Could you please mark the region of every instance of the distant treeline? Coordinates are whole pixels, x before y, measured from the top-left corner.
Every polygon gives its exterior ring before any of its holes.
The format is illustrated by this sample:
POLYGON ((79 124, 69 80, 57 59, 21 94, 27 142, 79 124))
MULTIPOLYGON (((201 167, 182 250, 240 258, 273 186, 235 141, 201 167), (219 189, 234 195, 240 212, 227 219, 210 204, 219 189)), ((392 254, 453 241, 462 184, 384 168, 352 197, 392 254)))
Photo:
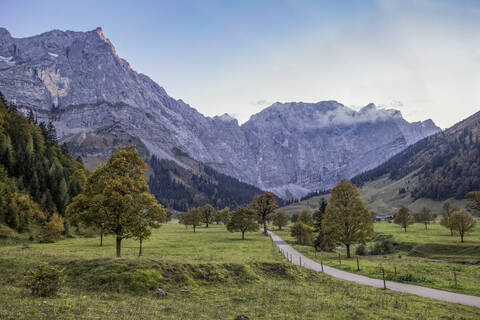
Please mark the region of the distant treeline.
POLYGON ((149 184, 151 192, 155 195, 158 201, 168 208, 170 208, 181 211, 188 211, 190 208, 202 206, 208 203, 212 204, 215 208, 220 209, 226 207, 235 208, 249 203, 255 194, 260 194, 264 192, 256 187, 242 182, 232 177, 223 174, 205 165, 198 163, 199 168, 197 172, 183 168, 171 160, 162 159, 152 156, 148 163, 152 169, 153 173, 149 179, 149 184))

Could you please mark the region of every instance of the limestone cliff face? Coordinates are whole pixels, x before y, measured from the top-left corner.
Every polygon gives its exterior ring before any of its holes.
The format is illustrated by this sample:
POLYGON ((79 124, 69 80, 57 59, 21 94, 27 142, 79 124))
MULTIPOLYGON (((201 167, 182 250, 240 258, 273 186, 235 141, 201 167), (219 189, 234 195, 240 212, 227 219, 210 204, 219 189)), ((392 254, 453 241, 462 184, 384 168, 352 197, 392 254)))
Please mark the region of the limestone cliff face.
POLYGON ((114 47, 99 28, 89 32, 53 31, 29 38, 13 38, 7 30, 0 28, 0 89, 8 100, 15 102, 24 111, 33 110, 40 121, 53 121, 61 138, 77 153, 85 157, 106 157, 118 144, 136 142, 161 158, 175 159, 176 148, 224 173, 264 189, 273 190, 283 197, 300 196, 312 190, 328 188, 343 177, 349 177, 374 167, 418 140, 439 131, 432 121, 409 123, 403 119, 399 111, 378 109, 372 103, 359 111, 352 110, 335 101, 327 101, 316 103, 277 103, 252 116, 248 122, 240 126, 236 120, 226 115, 211 118, 204 116, 184 102, 168 96, 165 90, 146 76, 135 72, 126 61, 118 57, 114 47))

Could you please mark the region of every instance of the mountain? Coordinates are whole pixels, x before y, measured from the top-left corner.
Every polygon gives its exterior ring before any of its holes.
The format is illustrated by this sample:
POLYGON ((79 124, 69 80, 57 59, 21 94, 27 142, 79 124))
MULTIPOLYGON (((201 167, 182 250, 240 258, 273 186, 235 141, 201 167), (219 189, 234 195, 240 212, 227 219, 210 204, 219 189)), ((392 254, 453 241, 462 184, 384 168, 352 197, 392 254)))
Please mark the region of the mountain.
POLYGON ((376 181, 385 177, 392 181, 400 181, 408 177, 407 183, 398 189, 398 193, 410 196, 414 199, 425 198, 436 200, 444 200, 450 198, 463 199, 467 192, 480 190, 480 112, 477 113, 446 130, 421 140, 374 169, 354 177, 351 181, 360 186, 372 181, 376 181))
POLYGON ((247 122, 240 126, 237 120, 227 115, 206 117, 184 102, 168 96, 165 90, 145 75, 135 72, 126 61, 118 56, 112 43, 105 37, 101 28, 86 32, 61 31, 56 30, 27 38, 13 38, 7 30, 0 28, 0 90, 24 112, 32 111, 40 121, 53 121, 63 142, 67 144, 75 155, 81 155, 91 168, 104 159, 118 146, 135 143, 160 159, 170 160, 187 169, 192 169, 176 158, 174 150, 180 150, 196 160, 220 172, 265 190, 272 190, 284 198, 299 197, 311 191, 330 187, 342 177, 350 177, 376 166, 413 143, 440 130, 431 120, 409 123, 403 119, 399 111, 379 109, 372 103, 359 111, 355 111, 335 101, 325 101, 317 103, 276 103, 250 118, 247 122))

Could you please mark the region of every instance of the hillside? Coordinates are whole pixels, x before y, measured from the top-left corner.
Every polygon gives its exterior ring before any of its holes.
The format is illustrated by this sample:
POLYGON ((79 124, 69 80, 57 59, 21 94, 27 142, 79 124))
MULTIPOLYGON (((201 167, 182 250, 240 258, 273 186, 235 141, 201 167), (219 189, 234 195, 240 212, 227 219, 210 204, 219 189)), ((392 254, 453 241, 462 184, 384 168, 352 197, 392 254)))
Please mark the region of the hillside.
POLYGON ((19 232, 27 231, 33 222, 48 219, 55 212, 63 214, 65 207, 74 196, 80 192, 85 178, 85 172, 82 164, 74 159, 66 149, 59 146, 56 140, 55 128, 50 124, 40 123, 38 126, 32 116, 28 119, 17 111, 14 105, 7 105, 0 92, 0 222, 19 232))
POLYGON ((426 198, 436 200, 444 200, 450 198, 463 199, 467 192, 480 189, 480 111, 445 131, 423 139, 376 168, 359 175, 351 180, 357 185, 361 186, 368 182, 373 181, 385 176, 394 181, 400 180, 409 175, 413 178, 408 183, 398 189, 399 193, 410 194, 413 199, 426 198))
POLYGON ((167 207, 180 211, 187 211, 189 208, 201 206, 210 203, 219 210, 227 206, 233 209, 240 205, 248 205, 255 194, 263 193, 262 190, 256 187, 242 182, 232 177, 220 173, 213 169, 190 158, 185 154, 178 153, 177 149, 177 162, 164 159, 159 159, 155 156, 152 156, 148 163, 151 169, 151 174, 149 178, 150 191, 155 195, 158 201, 167 207), (180 167, 179 162, 186 165, 180 167))
MULTIPOLYGON (((440 212, 443 201, 448 200, 461 207, 465 205, 464 197, 467 192, 480 190, 480 111, 448 129, 419 141, 377 167, 353 178, 352 182, 358 186, 362 198, 369 210, 381 214, 394 213, 402 205, 409 207, 413 212, 417 212, 424 206, 430 207, 436 212, 440 212)), ((291 213, 298 212, 305 208, 312 209, 317 207, 322 195, 316 195, 285 207, 284 210, 291 213)))

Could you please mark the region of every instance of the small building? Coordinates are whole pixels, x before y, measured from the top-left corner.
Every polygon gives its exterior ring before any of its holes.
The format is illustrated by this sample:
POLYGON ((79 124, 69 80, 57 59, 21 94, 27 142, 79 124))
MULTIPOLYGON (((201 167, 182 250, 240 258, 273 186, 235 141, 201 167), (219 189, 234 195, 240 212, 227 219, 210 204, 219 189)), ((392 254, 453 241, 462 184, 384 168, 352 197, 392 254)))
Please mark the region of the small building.
POLYGON ((394 215, 376 215, 375 217, 375 221, 389 221, 394 219, 394 215))

